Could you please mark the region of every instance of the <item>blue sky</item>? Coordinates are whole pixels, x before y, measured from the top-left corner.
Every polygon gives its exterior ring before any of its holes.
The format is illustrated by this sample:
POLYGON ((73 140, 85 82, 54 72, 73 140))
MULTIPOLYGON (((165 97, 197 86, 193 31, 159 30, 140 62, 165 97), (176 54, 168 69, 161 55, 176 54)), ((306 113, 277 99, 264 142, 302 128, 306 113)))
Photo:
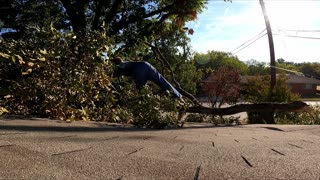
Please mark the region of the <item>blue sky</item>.
MULTIPOLYGON (((194 29, 194 34, 190 35, 192 48, 195 52, 205 53, 209 50, 214 50, 230 52, 239 57, 240 60, 245 61, 253 59, 263 62, 270 62, 268 38, 265 34, 265 24, 259 0, 233 0, 232 3, 221 0, 209 0, 207 7, 198 17, 197 21, 189 22, 187 26, 194 29), (254 41, 251 45, 248 44, 254 41), (260 32, 262 37, 259 36, 260 32)), ((299 63, 304 62, 320 62, 320 0, 264 0, 273 31, 276 59, 282 58, 287 61, 299 63)))

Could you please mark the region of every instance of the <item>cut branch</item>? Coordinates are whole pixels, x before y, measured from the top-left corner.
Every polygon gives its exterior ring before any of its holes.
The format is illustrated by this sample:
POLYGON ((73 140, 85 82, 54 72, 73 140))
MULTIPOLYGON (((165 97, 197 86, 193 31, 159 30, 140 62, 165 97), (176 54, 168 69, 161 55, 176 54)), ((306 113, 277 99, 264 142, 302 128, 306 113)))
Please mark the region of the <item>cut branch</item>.
POLYGON ((244 112, 287 112, 304 111, 308 112, 312 111, 310 107, 305 103, 300 101, 293 101, 295 102, 283 103, 265 103, 245 104, 240 104, 225 108, 211 108, 202 106, 190 107, 185 112, 192 113, 208 114, 215 115, 230 115, 239 113, 244 112))

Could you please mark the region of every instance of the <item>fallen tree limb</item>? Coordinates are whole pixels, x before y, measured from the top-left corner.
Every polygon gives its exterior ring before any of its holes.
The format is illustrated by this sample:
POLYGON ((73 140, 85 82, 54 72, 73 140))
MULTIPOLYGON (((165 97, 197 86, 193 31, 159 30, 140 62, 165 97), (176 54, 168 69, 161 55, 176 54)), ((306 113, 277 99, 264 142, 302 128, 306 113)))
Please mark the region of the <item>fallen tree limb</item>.
POLYGON ((311 109, 306 103, 299 101, 293 101, 295 102, 283 103, 264 103, 244 104, 238 104, 230 107, 222 108, 212 108, 201 106, 196 106, 187 108, 186 112, 191 113, 209 114, 212 115, 230 115, 239 113, 244 112, 285 112, 306 111, 311 111, 311 109))
POLYGON ((186 112, 191 113, 207 114, 216 115, 230 115, 239 113, 244 112, 282 112, 305 111, 310 112, 313 110, 305 103, 300 101, 296 101, 288 103, 266 103, 244 104, 240 104, 225 108, 211 108, 202 106, 201 104, 193 95, 182 89, 180 85, 175 78, 173 70, 171 66, 167 60, 158 48, 157 46, 147 42, 143 42, 151 48, 155 55, 158 60, 163 64, 165 64, 171 74, 171 77, 177 89, 181 94, 192 102, 195 106, 190 107, 186 109, 186 112))

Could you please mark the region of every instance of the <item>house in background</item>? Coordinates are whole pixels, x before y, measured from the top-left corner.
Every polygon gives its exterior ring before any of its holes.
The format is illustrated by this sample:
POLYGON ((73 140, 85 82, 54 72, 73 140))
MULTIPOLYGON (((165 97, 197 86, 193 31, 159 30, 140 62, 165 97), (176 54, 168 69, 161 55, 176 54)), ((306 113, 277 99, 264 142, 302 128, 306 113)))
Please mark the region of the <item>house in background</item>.
MULTIPOLYGON (((320 80, 314 78, 306 77, 301 75, 287 74, 287 79, 286 83, 293 93, 299 94, 302 97, 308 97, 317 95, 318 92, 319 94, 319 90, 317 90, 317 87, 320 86, 320 80)), ((252 78, 256 78, 256 76, 241 76, 241 83, 246 83, 248 78, 249 79, 252 78)))
POLYGON ((303 76, 299 76, 291 74, 289 76, 288 74, 288 79, 286 82, 287 84, 290 88, 293 93, 300 94, 302 97, 307 96, 315 96, 318 92, 317 87, 320 86, 320 80, 303 76))
MULTIPOLYGON (((320 95, 320 89, 319 91, 320 85, 320 80, 313 78, 307 77, 302 75, 288 74, 286 75, 287 79, 286 83, 293 93, 298 94, 302 97, 314 97, 318 95, 320 95)), ((211 75, 201 81, 201 86, 198 92, 200 92, 198 96, 200 98, 205 99, 206 96, 207 98, 207 94, 205 93, 204 84, 209 83, 213 83, 215 82, 211 80, 213 76, 214 75, 211 75)), ((240 84, 244 84, 248 83, 248 79, 253 79, 258 77, 260 76, 240 76, 240 84)))

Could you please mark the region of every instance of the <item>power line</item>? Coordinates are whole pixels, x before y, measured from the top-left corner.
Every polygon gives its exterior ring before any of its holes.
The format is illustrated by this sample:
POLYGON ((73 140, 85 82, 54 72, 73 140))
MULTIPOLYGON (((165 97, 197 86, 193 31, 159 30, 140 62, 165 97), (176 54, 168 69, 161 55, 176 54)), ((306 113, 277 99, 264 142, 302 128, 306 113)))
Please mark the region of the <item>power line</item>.
POLYGON ((266 35, 267 35, 266 31, 265 33, 261 35, 251 42, 242 48, 236 51, 237 52, 232 52, 233 55, 234 53, 234 55, 246 48, 252 44, 266 35))
POLYGON ((320 30, 301 30, 287 29, 276 29, 274 30, 281 31, 288 31, 301 32, 320 32, 320 30))
MULTIPOLYGON (((248 40, 230 52, 235 55, 236 54, 249 46, 255 42, 260 39, 268 33, 264 32, 267 30, 265 29, 264 28, 261 32, 252 38, 248 40)), ((286 37, 297 38, 308 39, 319 40, 320 38, 320 37, 301 36, 295 35, 282 34, 274 33, 274 32, 271 34, 275 35, 286 36, 286 37)), ((278 31, 287 31, 304 32, 320 32, 320 30, 302 30, 284 29, 275 29, 278 31)))
POLYGON ((310 39, 316 40, 320 40, 320 37, 311 37, 305 36, 291 35, 285 35, 281 34, 273 33, 273 35, 277 35, 289 37, 295 38, 310 39))
POLYGON ((263 29, 261 32, 252 38, 248 40, 230 52, 233 52, 240 48, 251 41, 252 41, 258 37, 261 36, 262 33, 266 31, 266 29, 263 29))
MULTIPOLYGON (((266 30, 264 29, 263 31, 254 37, 255 38, 250 39, 236 48, 232 51, 230 52, 235 55, 236 54, 249 46, 255 42, 260 39, 268 33, 260 34, 262 33, 266 30)), ((320 40, 320 37, 312 37, 304 36, 290 35, 286 35, 275 33, 271 33, 274 35, 287 36, 285 37, 300 38, 307 39, 320 40)))

